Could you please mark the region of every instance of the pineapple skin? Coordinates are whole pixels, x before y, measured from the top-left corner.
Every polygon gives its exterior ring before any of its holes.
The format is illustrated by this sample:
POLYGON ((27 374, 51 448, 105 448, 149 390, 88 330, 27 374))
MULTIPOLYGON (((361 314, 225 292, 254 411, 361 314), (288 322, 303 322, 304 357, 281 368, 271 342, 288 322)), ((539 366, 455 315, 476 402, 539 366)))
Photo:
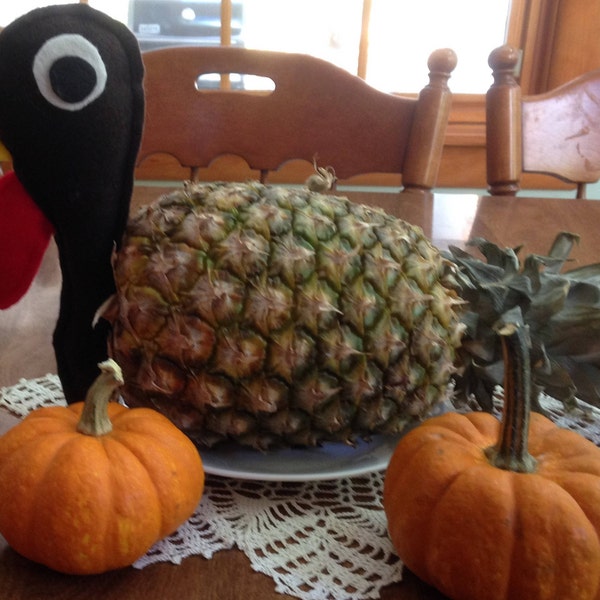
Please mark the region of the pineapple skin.
POLYGON ((150 406, 163 413, 200 445, 211 446, 228 439, 257 448, 318 445, 327 440, 351 443, 374 434, 401 432, 446 396, 463 330, 449 266, 419 229, 376 209, 354 204, 346 198, 250 182, 194 184, 164 196, 132 217, 113 267, 117 291, 103 309, 103 317, 112 323, 108 353, 122 366, 125 382, 123 397, 130 406, 150 406))

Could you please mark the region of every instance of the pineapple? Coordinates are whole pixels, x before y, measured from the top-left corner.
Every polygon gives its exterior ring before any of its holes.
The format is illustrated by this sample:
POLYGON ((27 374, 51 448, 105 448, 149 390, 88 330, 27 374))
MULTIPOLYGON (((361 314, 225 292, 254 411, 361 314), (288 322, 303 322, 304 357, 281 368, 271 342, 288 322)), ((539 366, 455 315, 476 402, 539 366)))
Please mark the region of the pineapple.
POLYGON ((482 254, 485 261, 459 248, 452 247, 443 255, 458 267, 455 275, 460 295, 467 303, 462 315, 466 330, 458 355, 455 394, 455 404, 469 403, 473 397, 485 412, 493 409, 494 389, 503 383, 503 359, 500 341, 493 328, 496 321, 510 319, 509 314, 521 315, 529 330, 532 359, 531 379, 535 393, 532 402, 534 409, 543 413, 537 397, 543 391, 562 401, 568 411, 578 406, 577 398, 600 407, 600 263, 562 271, 578 238, 572 233, 560 232, 546 256, 530 255, 521 261, 518 254, 520 249, 502 248, 479 237, 469 243, 482 254))
POLYGON ((113 324, 108 351, 122 367, 126 384, 122 391, 128 405, 156 407, 202 446, 230 440, 261 449, 284 446, 313 446, 329 440, 350 443, 377 433, 396 433, 423 416, 447 394, 463 327, 457 307, 461 302, 454 291, 451 267, 418 229, 379 210, 357 205, 346 199, 302 189, 289 189, 252 183, 189 184, 146 207, 130 220, 122 247, 113 264, 117 291, 104 308, 103 315, 113 324))

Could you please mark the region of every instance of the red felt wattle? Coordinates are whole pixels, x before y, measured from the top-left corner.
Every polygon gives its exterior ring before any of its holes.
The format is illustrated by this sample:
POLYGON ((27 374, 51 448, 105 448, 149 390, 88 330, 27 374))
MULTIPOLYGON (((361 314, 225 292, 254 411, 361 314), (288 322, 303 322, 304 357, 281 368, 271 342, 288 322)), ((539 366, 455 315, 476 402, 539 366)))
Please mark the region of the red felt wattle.
POLYGON ((14 173, 10 172, 0 178, 0 309, 5 309, 16 303, 27 291, 40 267, 41 261, 54 231, 53 227, 29 195, 14 173))

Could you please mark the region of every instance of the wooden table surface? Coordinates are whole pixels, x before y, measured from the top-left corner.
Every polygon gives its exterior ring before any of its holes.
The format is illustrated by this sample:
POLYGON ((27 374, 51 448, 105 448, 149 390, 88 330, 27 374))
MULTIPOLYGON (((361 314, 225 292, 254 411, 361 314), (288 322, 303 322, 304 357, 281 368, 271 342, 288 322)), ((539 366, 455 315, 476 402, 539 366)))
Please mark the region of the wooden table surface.
MULTIPOLYGON (((538 199, 507 197, 481 197, 474 195, 438 195, 430 199, 386 193, 341 192, 355 201, 379 206, 412 223, 420 225, 438 247, 445 248, 450 244, 463 246, 468 239, 479 235, 504 246, 526 245, 522 252, 546 253, 559 230, 580 234, 582 240, 572 253, 573 266, 600 261, 600 202, 580 200, 538 199)), ((291 597, 276 593, 271 578, 252 571, 246 556, 238 550, 220 551, 210 561, 197 556, 185 559, 181 565, 163 564, 149 566, 142 570, 128 569, 93 577, 64 576, 29 562, 12 551, 0 536, 0 598, 14 600, 52 599, 56 600, 101 598, 105 600, 167 600, 173 598, 184 600, 278 600, 291 597)), ((56 370, 51 341, 58 308, 60 280, 56 249, 53 242, 44 258, 40 271, 28 293, 14 306, 0 313, 0 387, 16 384, 21 378, 36 378, 56 370)), ((385 588, 380 597, 385 600, 442 600, 446 598, 408 572, 404 581, 385 588)), ((153 187, 137 187, 135 193, 133 206, 150 201, 163 190, 153 187)), ((0 409, 0 433, 12 426, 17 419, 0 409)))

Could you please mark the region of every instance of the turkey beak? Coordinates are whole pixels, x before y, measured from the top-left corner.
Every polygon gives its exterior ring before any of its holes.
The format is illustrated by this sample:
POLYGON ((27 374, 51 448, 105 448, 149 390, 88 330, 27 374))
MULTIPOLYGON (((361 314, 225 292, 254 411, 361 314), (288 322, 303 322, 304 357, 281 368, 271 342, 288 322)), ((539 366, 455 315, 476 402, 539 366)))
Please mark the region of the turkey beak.
POLYGON ((12 161, 12 158, 9 152, 4 145, 0 139, 0 162, 8 162, 12 161))

